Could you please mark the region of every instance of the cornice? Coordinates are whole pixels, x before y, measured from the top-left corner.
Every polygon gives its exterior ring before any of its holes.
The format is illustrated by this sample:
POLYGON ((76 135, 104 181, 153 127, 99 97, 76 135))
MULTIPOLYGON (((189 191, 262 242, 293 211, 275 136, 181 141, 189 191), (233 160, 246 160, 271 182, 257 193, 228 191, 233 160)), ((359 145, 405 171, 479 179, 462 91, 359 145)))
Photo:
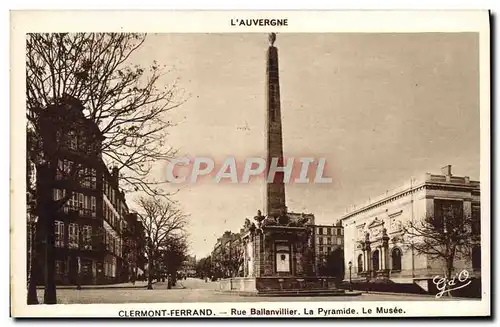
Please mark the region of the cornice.
POLYGON ((359 214, 397 200, 412 194, 414 194, 423 190, 429 190, 462 191, 475 192, 480 192, 479 186, 475 184, 467 184, 469 185, 459 184, 446 183, 427 181, 413 187, 399 192, 382 199, 371 204, 365 206, 361 208, 355 210, 347 214, 340 218, 340 221, 348 219, 359 214))

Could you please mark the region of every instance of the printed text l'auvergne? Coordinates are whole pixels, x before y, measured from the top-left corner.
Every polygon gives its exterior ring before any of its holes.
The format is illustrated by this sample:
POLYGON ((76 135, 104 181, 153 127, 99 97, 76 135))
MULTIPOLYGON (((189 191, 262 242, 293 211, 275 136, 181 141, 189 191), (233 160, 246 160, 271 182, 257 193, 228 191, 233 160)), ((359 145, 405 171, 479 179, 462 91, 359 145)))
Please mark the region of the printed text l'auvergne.
POLYGON ((273 26, 272 27, 284 26, 284 27, 288 26, 288 19, 286 18, 282 18, 278 19, 274 18, 270 19, 257 19, 253 18, 253 19, 232 18, 230 21, 230 25, 232 26, 259 27, 273 26))

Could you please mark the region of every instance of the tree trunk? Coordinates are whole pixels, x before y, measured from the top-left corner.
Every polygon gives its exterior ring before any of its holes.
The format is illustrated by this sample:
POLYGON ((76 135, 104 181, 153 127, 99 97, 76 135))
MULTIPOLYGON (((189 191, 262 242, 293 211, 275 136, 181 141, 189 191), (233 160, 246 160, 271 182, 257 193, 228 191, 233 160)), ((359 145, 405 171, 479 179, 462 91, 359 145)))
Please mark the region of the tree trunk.
POLYGON ((29 278, 27 300, 27 304, 30 305, 35 304, 39 304, 37 292, 37 284, 40 279, 38 258, 39 252, 39 241, 41 233, 40 232, 39 223, 37 223, 32 225, 30 231, 32 236, 31 249, 30 248, 31 253, 29 265, 29 278))
MULTIPOLYGON (((44 300, 44 304, 57 304, 56 286, 55 279, 55 246, 54 224, 54 220, 51 215, 46 212, 40 216, 41 219, 44 215, 42 221, 44 221, 45 229, 44 237, 45 241, 45 285, 44 300)), ((42 211, 47 211, 46 209, 42 209, 42 211)))
POLYGON ((453 297, 451 293, 451 290, 449 290, 451 286, 448 285, 448 282, 452 280, 453 264, 453 260, 447 260, 446 269, 447 267, 447 282, 445 288, 447 290, 446 294, 447 292, 448 297, 453 297))
POLYGON ((37 209, 38 217, 44 242, 44 259, 45 281, 44 304, 56 304, 57 302, 55 278, 55 243, 54 216, 55 212, 52 196, 51 181, 52 175, 48 166, 42 166, 36 171, 39 173, 37 177, 38 183, 37 187, 38 193, 38 199, 37 209))
POLYGON ((152 284, 152 271, 153 269, 152 264, 152 260, 151 255, 148 255, 148 282, 147 289, 153 289, 152 284))

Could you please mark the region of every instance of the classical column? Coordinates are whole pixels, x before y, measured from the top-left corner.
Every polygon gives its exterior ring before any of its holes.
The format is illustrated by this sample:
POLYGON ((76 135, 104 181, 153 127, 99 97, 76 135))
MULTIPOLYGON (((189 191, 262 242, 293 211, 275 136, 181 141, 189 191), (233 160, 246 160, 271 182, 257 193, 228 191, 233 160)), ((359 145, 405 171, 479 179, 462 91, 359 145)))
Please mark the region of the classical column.
POLYGON ((372 266, 371 262, 372 262, 371 254, 371 249, 369 246, 366 251, 366 271, 369 272, 372 270, 372 266))
POLYGON ((387 269, 387 248, 384 246, 382 246, 382 269, 387 269))
POLYGON ((370 269, 370 260, 368 250, 366 250, 363 252, 363 256, 364 264, 363 271, 369 271, 370 269))
POLYGON ((379 270, 383 269, 382 266, 382 259, 383 255, 382 252, 382 248, 380 247, 378 247, 379 256, 378 260, 379 258, 379 270))
POLYGON ((385 270, 386 269, 385 265, 386 267, 386 252, 384 247, 382 247, 384 246, 380 247, 381 251, 381 264, 380 268, 381 270, 385 270))
POLYGON ((247 277, 248 273, 248 263, 249 265, 248 258, 248 240, 246 239, 243 240, 244 252, 244 277, 247 277))
POLYGON ((388 263, 389 263, 388 256, 389 250, 388 252, 389 240, 390 239, 387 233, 387 229, 385 227, 383 230, 382 247, 384 255, 383 256, 383 269, 388 270, 389 270, 388 263))

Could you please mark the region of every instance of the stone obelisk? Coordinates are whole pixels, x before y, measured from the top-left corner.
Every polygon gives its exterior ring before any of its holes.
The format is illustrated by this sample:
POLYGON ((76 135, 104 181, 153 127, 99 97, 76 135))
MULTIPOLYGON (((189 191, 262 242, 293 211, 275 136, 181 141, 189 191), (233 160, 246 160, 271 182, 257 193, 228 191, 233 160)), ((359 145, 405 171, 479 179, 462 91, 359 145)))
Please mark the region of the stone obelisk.
MULTIPOLYGON (((272 32, 269 36, 270 45, 267 51, 266 78, 266 90, 267 112, 266 121, 267 129, 266 133, 267 161, 267 173, 273 158, 278 158, 278 166, 283 167, 283 152, 282 129, 280 97, 279 69, 278 60, 278 50, 274 45, 276 38, 276 34, 272 32)), ((268 216, 277 217, 286 212, 284 176, 284 172, 276 172, 275 177, 273 181, 267 181, 266 200, 266 210, 265 214, 268 216)))

